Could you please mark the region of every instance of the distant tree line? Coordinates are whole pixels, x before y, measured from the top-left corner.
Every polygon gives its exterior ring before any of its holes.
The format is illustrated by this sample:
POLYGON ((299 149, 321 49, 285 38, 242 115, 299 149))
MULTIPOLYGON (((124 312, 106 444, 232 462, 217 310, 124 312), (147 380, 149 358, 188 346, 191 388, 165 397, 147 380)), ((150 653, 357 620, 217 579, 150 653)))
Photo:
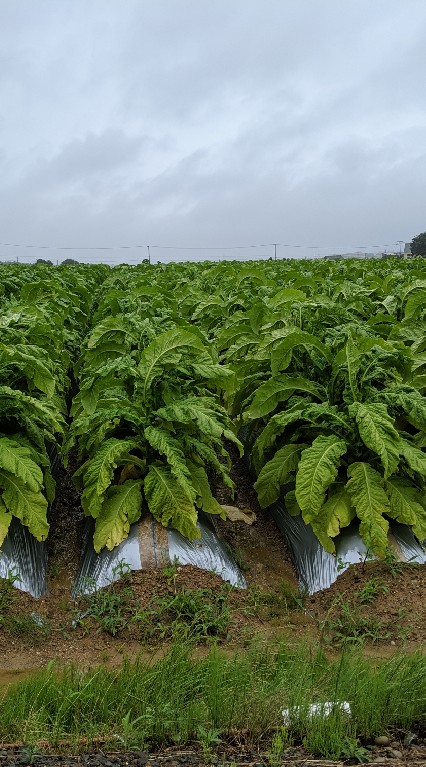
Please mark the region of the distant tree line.
MULTIPOLYGON (((36 261, 36 264, 42 264, 46 265, 53 266, 53 262, 51 260, 38 258, 36 261)), ((77 264, 80 263, 76 260, 71 258, 67 258, 61 262, 61 265, 66 265, 77 264)))
POLYGON ((411 254, 415 256, 421 256, 426 257, 426 232, 423 232, 413 238, 410 245, 411 249, 411 254))

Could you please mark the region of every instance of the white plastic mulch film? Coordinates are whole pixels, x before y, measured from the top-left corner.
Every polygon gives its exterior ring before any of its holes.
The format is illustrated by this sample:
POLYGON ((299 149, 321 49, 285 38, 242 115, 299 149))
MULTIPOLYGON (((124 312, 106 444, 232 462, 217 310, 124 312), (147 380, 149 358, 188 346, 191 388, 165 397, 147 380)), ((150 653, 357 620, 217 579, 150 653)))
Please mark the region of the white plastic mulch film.
POLYGON ((47 543, 37 541, 17 519, 12 518, 8 533, 0 549, 0 578, 9 578, 18 589, 27 592, 35 598, 43 596, 47 591, 46 569, 47 565, 47 543))
MULTIPOLYGON (((343 529, 335 539, 336 555, 332 555, 324 550, 309 525, 306 525, 300 516, 292 516, 287 512, 283 500, 279 500, 269 508, 275 521, 287 544, 301 587, 311 594, 331 586, 336 580, 339 574, 353 564, 362 562, 370 557, 365 545, 360 536, 356 524, 343 529)), ((414 536, 409 527, 390 521, 389 541, 400 561, 426 563, 426 554, 424 549, 414 536)))
POLYGON ((155 522, 151 516, 146 516, 139 522, 131 526, 129 536, 111 552, 105 549, 98 554, 94 551, 92 542, 93 526, 90 521, 86 529, 82 558, 78 574, 73 587, 73 595, 89 593, 118 580, 123 569, 128 567, 132 570, 166 566, 171 563, 188 564, 213 572, 229 583, 240 588, 246 588, 245 579, 224 543, 218 536, 211 518, 204 514, 199 517, 199 525, 201 536, 200 540, 190 541, 175 530, 165 528, 155 522))
MULTIPOLYGON (((27 527, 23 526, 17 518, 12 517, 8 532, 0 548, 0 578, 10 579, 14 586, 20 590, 28 593, 35 598, 39 598, 47 594, 47 543, 37 541, 29 532, 27 527)), ((52 476, 56 477, 59 466, 59 457, 55 446, 48 445, 47 450, 51 465, 52 476)))

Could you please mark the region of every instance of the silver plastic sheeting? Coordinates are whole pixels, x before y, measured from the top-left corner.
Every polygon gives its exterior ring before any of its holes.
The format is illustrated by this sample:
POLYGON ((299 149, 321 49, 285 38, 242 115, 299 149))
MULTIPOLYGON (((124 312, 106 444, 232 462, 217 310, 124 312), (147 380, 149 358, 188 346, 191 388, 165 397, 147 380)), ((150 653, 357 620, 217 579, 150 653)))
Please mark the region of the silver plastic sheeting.
POLYGON ((141 569, 141 560, 139 547, 138 528, 137 524, 132 525, 128 537, 111 551, 104 549, 99 555, 94 551, 93 544, 94 520, 89 519, 84 532, 82 556, 77 576, 72 589, 72 596, 90 593, 119 579, 121 569, 124 563, 132 570, 141 569))
POLYGON ((37 541, 17 519, 12 518, 8 533, 0 549, 0 578, 14 577, 14 587, 31 594, 34 598, 39 598, 47 592, 46 568, 47 564, 47 543, 37 541))
POLYGON ((240 588, 246 588, 246 582, 240 570, 225 545, 218 536, 210 519, 206 516, 198 522, 202 535, 201 540, 190 541, 173 529, 168 529, 168 537, 169 553, 171 561, 178 560, 180 564, 190 564, 217 574, 224 580, 240 588))
MULTIPOLYGON (((301 588, 312 594, 320 590, 330 587, 336 580, 339 574, 353 564, 362 562, 367 558, 371 558, 355 524, 343 529, 335 539, 336 556, 326 552, 314 534, 311 527, 305 524, 301 516, 290 516, 281 500, 269 507, 273 516, 278 528, 285 539, 301 588)), ((396 523, 390 523, 391 536, 399 547, 401 554, 400 558, 407 561, 422 563, 426 561, 425 551, 407 526, 396 523)))
POLYGON ((421 546, 408 526, 393 521, 392 526, 392 532, 395 539, 401 550, 405 560, 409 562, 426 563, 426 550, 421 546))
MULTIPOLYGON (((7 535, 0 549, 0 578, 12 578, 14 586, 20 590, 28 593, 34 597, 39 598, 47 593, 47 543, 37 541, 21 523, 13 516, 7 535)), ((52 444, 47 444, 47 452, 50 460, 52 476, 56 477, 60 462, 56 447, 52 444)))
POLYGON ((190 541, 173 529, 166 530, 149 516, 131 526, 129 536, 117 547, 111 551, 104 549, 97 555, 92 544, 94 523, 89 521, 85 533, 82 558, 78 574, 72 590, 73 596, 86 593, 90 593, 119 579, 121 571, 128 566, 132 570, 154 567, 162 567, 171 562, 177 562, 182 565, 188 564, 216 573, 224 580, 239 588, 245 588, 246 584, 241 572, 224 544, 218 536, 210 518, 205 514, 199 516, 199 525, 201 536, 200 540, 190 541))

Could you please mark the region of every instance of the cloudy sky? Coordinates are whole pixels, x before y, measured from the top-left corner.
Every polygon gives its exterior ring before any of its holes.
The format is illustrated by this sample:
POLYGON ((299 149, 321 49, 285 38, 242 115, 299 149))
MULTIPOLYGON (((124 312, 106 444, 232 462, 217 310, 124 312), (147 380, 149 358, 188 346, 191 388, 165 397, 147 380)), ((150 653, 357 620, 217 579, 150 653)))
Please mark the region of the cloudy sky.
POLYGON ((145 245, 177 246, 183 250, 151 249, 152 260, 269 255, 277 241, 279 256, 314 256, 328 252, 395 246, 426 229, 426 5, 425 0, 0 0, 0 257, 26 261, 39 258, 135 262, 146 255, 145 245), (235 245, 257 246, 236 251, 218 249, 235 245), (51 251, 11 245, 50 245, 51 251), (287 248, 283 245, 304 245, 310 248, 287 248))

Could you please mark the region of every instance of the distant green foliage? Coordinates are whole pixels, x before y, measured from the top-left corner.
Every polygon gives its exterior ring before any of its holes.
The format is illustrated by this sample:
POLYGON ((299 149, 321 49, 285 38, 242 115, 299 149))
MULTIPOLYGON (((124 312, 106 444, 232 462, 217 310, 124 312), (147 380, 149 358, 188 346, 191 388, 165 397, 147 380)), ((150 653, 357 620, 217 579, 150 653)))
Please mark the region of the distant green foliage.
POLYGON ((411 242, 411 251, 412 255, 417 256, 426 256, 426 232, 423 232, 413 238, 411 242))

